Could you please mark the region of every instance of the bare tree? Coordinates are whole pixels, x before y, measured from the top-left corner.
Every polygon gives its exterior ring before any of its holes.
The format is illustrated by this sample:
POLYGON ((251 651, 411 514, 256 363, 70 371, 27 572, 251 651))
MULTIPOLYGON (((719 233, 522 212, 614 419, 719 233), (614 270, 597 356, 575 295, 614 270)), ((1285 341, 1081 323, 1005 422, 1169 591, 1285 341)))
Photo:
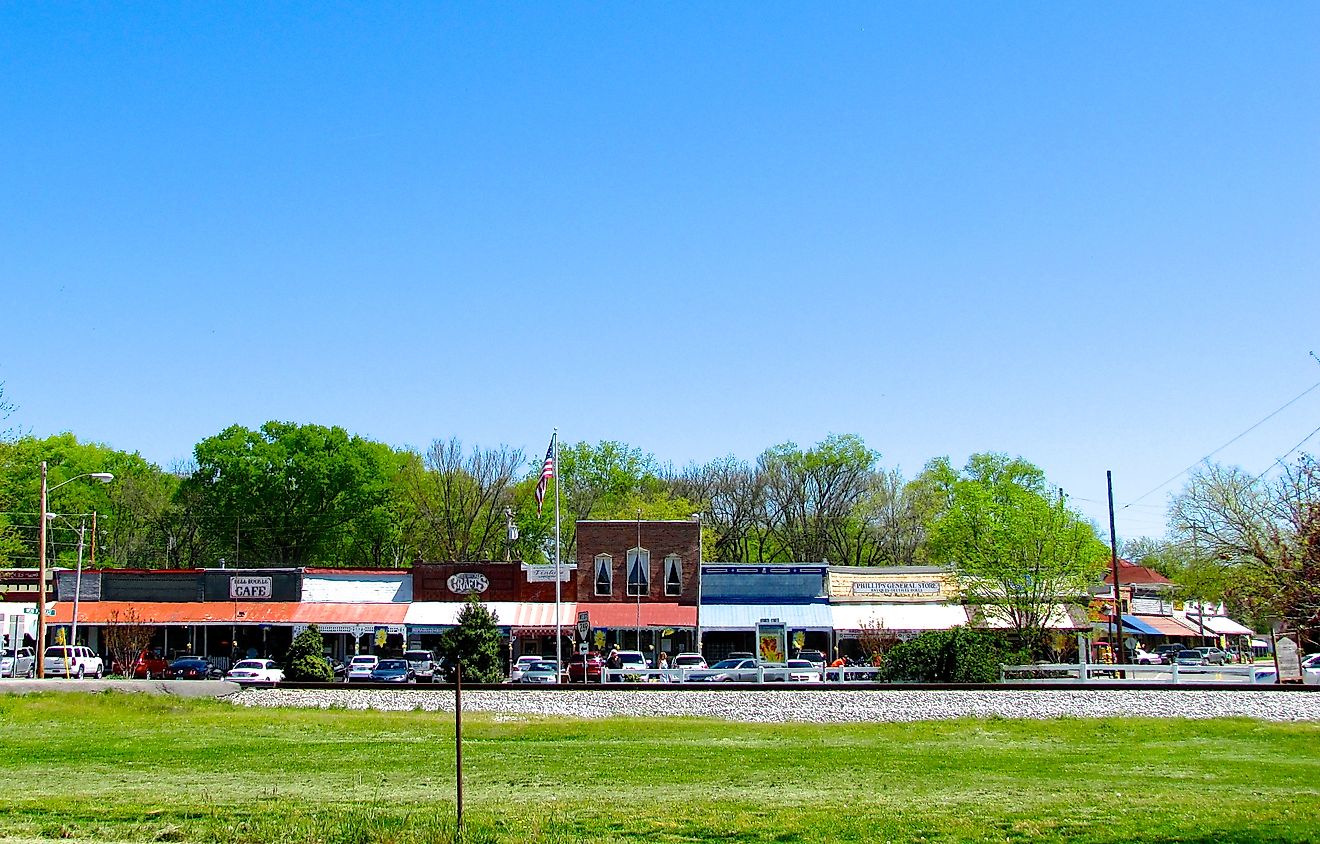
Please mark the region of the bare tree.
POLYGON ((770 531, 778 544, 792 561, 820 561, 842 550, 836 539, 847 532, 855 509, 865 494, 878 455, 853 436, 832 436, 806 452, 790 443, 765 451, 758 460, 758 469, 765 481, 770 531))
POLYGON ((523 451, 503 445, 493 449, 474 448, 468 453, 458 438, 435 442, 426 453, 424 470, 410 472, 407 488, 422 524, 426 544, 422 551, 433 559, 451 561, 494 559, 502 556, 505 524, 504 506, 512 502, 513 487, 526 460, 523 451))
POLYGON ((1225 571, 1224 597, 1257 619, 1279 618, 1301 630, 1314 642, 1320 629, 1320 465, 1313 455, 1304 455, 1273 481, 1246 474, 1241 468, 1212 465, 1197 472, 1171 504, 1170 527, 1181 540, 1194 541, 1220 563, 1225 571))
POLYGON ((149 645, 153 637, 154 629, 144 623, 136 609, 130 607, 127 611, 113 610, 108 614, 104 638, 114 666, 119 666, 118 670, 125 673, 131 672, 139 654, 149 645))

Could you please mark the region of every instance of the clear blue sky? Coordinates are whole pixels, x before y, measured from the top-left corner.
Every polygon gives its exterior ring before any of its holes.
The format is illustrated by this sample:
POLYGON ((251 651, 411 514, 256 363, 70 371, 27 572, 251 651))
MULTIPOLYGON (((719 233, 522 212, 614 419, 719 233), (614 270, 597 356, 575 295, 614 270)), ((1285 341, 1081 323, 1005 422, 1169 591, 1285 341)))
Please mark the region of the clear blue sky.
MULTIPOLYGON (((567 440, 623 439, 678 464, 853 431, 911 476, 932 456, 1003 450, 1038 462, 1087 514, 1103 520, 1104 470, 1114 469, 1119 502, 1132 500, 1320 380, 1320 342, 1320 7, 1315 4, 316 4, 6 4, 0 11, 0 262, 4 309, 0 379, 19 410, 8 422, 40 436, 64 430, 169 464, 227 425, 276 419, 337 425, 395 445, 425 446, 435 437, 524 447, 534 458, 557 424, 567 440)), ((1320 424, 1318 389, 1219 456, 1259 471, 1320 424)), ((1119 536, 1162 533, 1164 490, 1121 512, 1119 536)))

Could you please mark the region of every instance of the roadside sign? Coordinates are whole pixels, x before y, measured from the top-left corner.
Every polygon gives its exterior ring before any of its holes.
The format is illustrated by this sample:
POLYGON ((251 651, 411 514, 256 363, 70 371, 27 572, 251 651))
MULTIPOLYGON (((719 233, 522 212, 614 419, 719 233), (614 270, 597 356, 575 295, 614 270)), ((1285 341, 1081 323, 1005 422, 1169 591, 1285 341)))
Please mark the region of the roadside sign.
POLYGON ((579 653, 584 655, 589 652, 589 646, 586 641, 582 641, 579 645, 579 653))
POLYGON ((579 611, 577 621, 577 633, 580 640, 585 643, 591 631, 589 612, 585 611, 579 611))
POLYGON ((23 613, 27 615, 37 615, 37 609, 34 605, 33 607, 23 607, 23 613))

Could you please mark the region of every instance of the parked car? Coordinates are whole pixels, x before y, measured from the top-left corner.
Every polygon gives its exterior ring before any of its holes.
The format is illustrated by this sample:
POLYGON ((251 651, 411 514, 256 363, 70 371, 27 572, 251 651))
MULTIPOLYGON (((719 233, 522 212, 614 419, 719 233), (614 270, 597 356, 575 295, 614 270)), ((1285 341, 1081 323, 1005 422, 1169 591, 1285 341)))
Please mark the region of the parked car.
POLYGON ((704 671, 696 671, 688 673, 687 680, 693 682, 755 682, 757 678, 757 661, 751 658, 724 659, 704 671))
MULTIPOLYGON (((621 650, 616 652, 619 669, 626 671, 646 671, 652 669, 645 655, 640 651, 627 651, 621 650)), ((640 681, 644 675, 637 674, 635 675, 624 675, 622 679, 626 681, 640 681)))
POLYGON ((210 660, 203 657, 191 656, 185 656, 177 659, 167 666, 162 676, 168 679, 183 680, 197 680, 220 679, 224 678, 224 672, 215 666, 210 660))
POLYGON ((1149 652, 1137 647, 1131 654, 1131 661, 1135 664, 1156 665, 1164 663, 1164 659, 1160 654, 1149 652))
POLYGON ((142 650, 131 668, 131 676, 135 679, 151 679, 164 677, 170 663, 159 651, 151 650, 142 650))
POLYGON ((380 661, 376 655, 358 655, 352 657, 347 667, 345 676, 346 682, 361 681, 370 681, 372 672, 380 661))
POLYGON ((1182 666, 1200 666, 1204 664, 1204 656, 1199 650, 1191 649, 1185 649, 1178 652, 1175 659, 1177 665, 1182 666))
POLYGON ((31 678, 35 676, 36 657, 32 648, 22 647, 14 651, 7 652, 0 656, 0 677, 24 677, 31 678))
POLYGON ((1165 664, 1171 664, 1176 658, 1178 653, 1188 648, 1181 643, 1174 642, 1161 644, 1156 646, 1152 653, 1158 655, 1165 664))
POLYGON ((724 659, 746 659, 755 658, 755 653, 735 651, 728 654, 724 659))
POLYGON ((43 669, 46 677, 67 677, 81 679, 89 675, 98 679, 104 675, 104 663, 100 656, 86 646, 51 646, 46 649, 43 656, 43 669))
POLYGON ((822 676, 821 672, 822 668, 809 659, 789 659, 786 665, 789 670, 787 676, 789 682, 810 682, 820 680, 822 676))
POLYGON ((693 652, 684 652, 676 655, 670 663, 671 668, 685 669, 689 670, 702 670, 709 667, 705 659, 701 654, 693 652))
POLYGON ((827 662, 825 654, 818 650, 799 650, 795 658, 801 660, 805 660, 809 662, 817 669, 822 669, 826 666, 827 662))
POLYGON ((416 683, 416 678, 414 672, 406 659, 386 659, 378 662, 370 673, 369 678, 373 682, 396 683, 416 683))
POLYGON ((1303 672, 1303 683, 1307 685, 1320 685, 1320 652, 1306 656, 1303 660, 1301 664, 1303 672))
POLYGON ((585 655, 578 655, 569 660, 567 667, 568 682, 584 682, 599 681, 601 677, 601 671, 604 664, 604 660, 601 654, 596 652, 590 652, 585 655))
POLYGON ((1223 665, 1230 661, 1229 654, 1217 647, 1208 646, 1194 648, 1204 656, 1204 664, 1211 665, 1223 665))
POLYGON ((559 667, 554 661, 543 661, 541 662, 533 663, 525 667, 519 682, 530 684, 557 684, 559 680, 559 667))
POLYGON ((238 662, 225 676, 226 680, 244 685, 259 684, 275 684, 283 681, 283 672, 275 661, 267 659, 246 659, 238 662))
POLYGON ((536 655, 529 654, 518 657, 511 669, 509 678, 511 682, 519 682, 525 670, 532 665, 545 660, 544 655, 536 655))
POLYGON ((422 650, 409 650, 404 653, 404 659, 412 670, 416 681, 430 683, 435 681, 438 667, 435 661, 434 656, 430 651, 422 650))

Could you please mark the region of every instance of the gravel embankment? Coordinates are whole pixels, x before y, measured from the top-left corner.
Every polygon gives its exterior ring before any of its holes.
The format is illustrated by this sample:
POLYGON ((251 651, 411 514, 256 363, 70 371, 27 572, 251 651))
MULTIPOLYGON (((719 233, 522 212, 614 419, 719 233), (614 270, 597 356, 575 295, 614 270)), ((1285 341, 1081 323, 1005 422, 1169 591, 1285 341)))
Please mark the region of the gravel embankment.
MULTIPOLYGON (((1275 721, 1320 721, 1320 694, 1282 691, 1250 692, 1219 690, 1070 690, 1048 689, 1019 691, 943 690, 804 690, 795 692, 717 691, 649 691, 641 689, 597 691, 511 690, 463 692, 464 711, 517 715, 598 718, 616 716, 651 717, 693 716, 752 722, 864 722, 933 720, 966 717, 1040 718, 1077 717, 1163 717, 1208 718, 1240 716, 1275 721)), ((453 711, 453 691, 350 689, 249 689, 229 699, 246 706, 453 711)))

